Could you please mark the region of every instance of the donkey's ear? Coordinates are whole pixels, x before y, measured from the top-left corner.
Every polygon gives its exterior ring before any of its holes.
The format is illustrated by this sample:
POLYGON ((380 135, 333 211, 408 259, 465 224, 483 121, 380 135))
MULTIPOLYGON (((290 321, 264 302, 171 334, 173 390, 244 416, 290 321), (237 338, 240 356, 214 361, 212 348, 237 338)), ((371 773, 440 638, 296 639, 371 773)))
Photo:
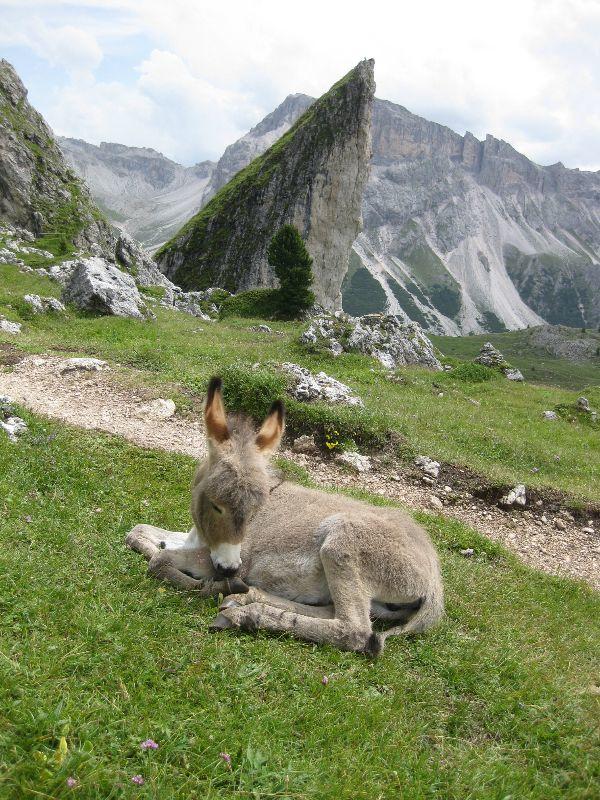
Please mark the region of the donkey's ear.
POLYGON ((284 431, 285 423, 285 410, 282 400, 277 400, 272 405, 269 413, 256 436, 255 443, 259 450, 265 454, 269 454, 275 451, 279 445, 284 431))
POLYGON ((204 408, 204 417, 207 434, 209 438, 218 443, 222 443, 229 438, 229 434, 224 406, 222 396, 222 381, 220 377, 212 377, 209 383, 204 408))

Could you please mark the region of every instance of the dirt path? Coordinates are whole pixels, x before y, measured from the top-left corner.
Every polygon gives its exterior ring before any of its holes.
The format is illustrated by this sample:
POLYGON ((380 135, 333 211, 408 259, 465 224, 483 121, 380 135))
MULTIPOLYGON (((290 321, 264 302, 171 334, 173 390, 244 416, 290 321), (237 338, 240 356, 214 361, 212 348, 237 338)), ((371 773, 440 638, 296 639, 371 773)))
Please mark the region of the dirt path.
MULTIPOLYGON (((416 485, 399 475, 382 469, 359 475, 349 474, 345 468, 316 456, 300 455, 284 449, 282 455, 305 467, 317 484, 358 487, 398 500, 411 509, 432 510, 432 495, 442 499, 444 507, 441 513, 459 519, 491 539, 500 542, 515 552, 527 563, 546 572, 579 578, 600 590, 600 531, 591 534, 583 533, 581 524, 562 517, 558 524, 554 514, 548 514, 545 521, 536 513, 517 511, 506 512, 473 497, 463 497, 457 502, 447 504, 443 486, 416 485), (556 526, 565 524, 564 531, 556 526)), ((54 357, 29 357, 14 366, 12 372, 0 371, 0 394, 8 395, 34 412, 86 429, 95 429, 122 436, 135 444, 200 457, 205 453, 206 445, 201 423, 176 416, 166 419, 156 419, 141 410, 155 394, 147 389, 125 389, 115 379, 115 371, 61 373, 60 368, 65 359, 54 357)))

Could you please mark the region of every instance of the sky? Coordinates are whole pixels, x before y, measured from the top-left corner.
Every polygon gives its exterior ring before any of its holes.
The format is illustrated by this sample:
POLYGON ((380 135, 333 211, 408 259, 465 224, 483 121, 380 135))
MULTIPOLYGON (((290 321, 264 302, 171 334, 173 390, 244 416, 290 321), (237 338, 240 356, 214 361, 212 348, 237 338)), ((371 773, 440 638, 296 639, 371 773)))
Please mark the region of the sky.
POLYGON ((113 0, 0 0, 0 54, 14 65, 29 90, 29 98, 57 134, 81 138, 96 144, 103 140, 150 147, 185 165, 219 157, 226 147, 263 118, 289 94, 297 92, 318 96, 363 58, 374 58, 377 95, 463 134, 468 130, 482 139, 488 132, 505 140, 538 163, 600 170, 600 0, 476 0, 301 0, 113 0))

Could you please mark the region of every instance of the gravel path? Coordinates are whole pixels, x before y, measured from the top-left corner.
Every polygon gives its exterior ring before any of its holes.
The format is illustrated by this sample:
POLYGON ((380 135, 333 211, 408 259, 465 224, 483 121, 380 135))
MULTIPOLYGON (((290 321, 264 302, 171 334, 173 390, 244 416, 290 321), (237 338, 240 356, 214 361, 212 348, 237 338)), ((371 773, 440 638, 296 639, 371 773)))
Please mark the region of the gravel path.
MULTIPOLYGON (((583 533, 582 524, 570 519, 568 514, 534 514, 529 511, 505 511, 470 496, 444 491, 444 486, 422 486, 384 468, 357 475, 331 461, 286 450, 281 455, 305 467, 318 485, 350 486, 398 500, 410 509, 439 510, 439 500, 444 505, 440 513, 458 519, 517 553, 523 561, 548 573, 566 575, 583 580, 600 590, 600 526, 596 525, 596 533, 583 533)), ((146 389, 125 389, 114 380, 115 371, 61 373, 62 357, 27 357, 8 372, 0 370, 0 394, 6 394, 32 411, 86 429, 93 429, 119 435, 138 445, 200 457, 205 453, 206 444, 201 423, 176 416, 166 419, 151 418, 141 410, 153 395, 146 389)))

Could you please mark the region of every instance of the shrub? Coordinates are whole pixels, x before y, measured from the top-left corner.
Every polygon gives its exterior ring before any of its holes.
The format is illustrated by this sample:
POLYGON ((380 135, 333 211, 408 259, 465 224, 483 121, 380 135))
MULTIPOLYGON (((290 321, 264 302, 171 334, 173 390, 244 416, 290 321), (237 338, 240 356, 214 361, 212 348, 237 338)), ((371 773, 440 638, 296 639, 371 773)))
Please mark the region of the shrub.
POLYGON ((480 383, 488 381, 498 377, 499 373, 494 369, 481 364, 466 362, 462 362, 451 371, 450 376, 465 383, 480 383))
POLYGON ((389 431, 384 419, 364 409, 342 406, 332 406, 322 403, 305 403, 285 395, 286 379, 284 375, 269 369, 252 370, 250 364, 238 363, 226 367, 221 371, 225 402, 228 410, 247 413, 259 422, 265 417, 273 401, 283 398, 286 406, 286 427, 290 435, 313 434, 317 443, 324 447, 333 430, 339 442, 354 441, 359 447, 382 448, 388 440, 389 431))
POLYGON ((273 236, 267 251, 269 265, 273 266, 276 275, 280 282, 279 298, 279 315, 284 318, 294 319, 313 305, 315 298, 310 288, 313 282, 312 265, 312 260, 297 229, 291 225, 285 225, 273 236))
POLYGON ((227 296, 223 301, 220 307, 220 317, 223 318, 231 316, 250 318, 271 319, 277 312, 279 305, 278 297, 280 292, 276 289, 253 289, 230 296, 227 296))

